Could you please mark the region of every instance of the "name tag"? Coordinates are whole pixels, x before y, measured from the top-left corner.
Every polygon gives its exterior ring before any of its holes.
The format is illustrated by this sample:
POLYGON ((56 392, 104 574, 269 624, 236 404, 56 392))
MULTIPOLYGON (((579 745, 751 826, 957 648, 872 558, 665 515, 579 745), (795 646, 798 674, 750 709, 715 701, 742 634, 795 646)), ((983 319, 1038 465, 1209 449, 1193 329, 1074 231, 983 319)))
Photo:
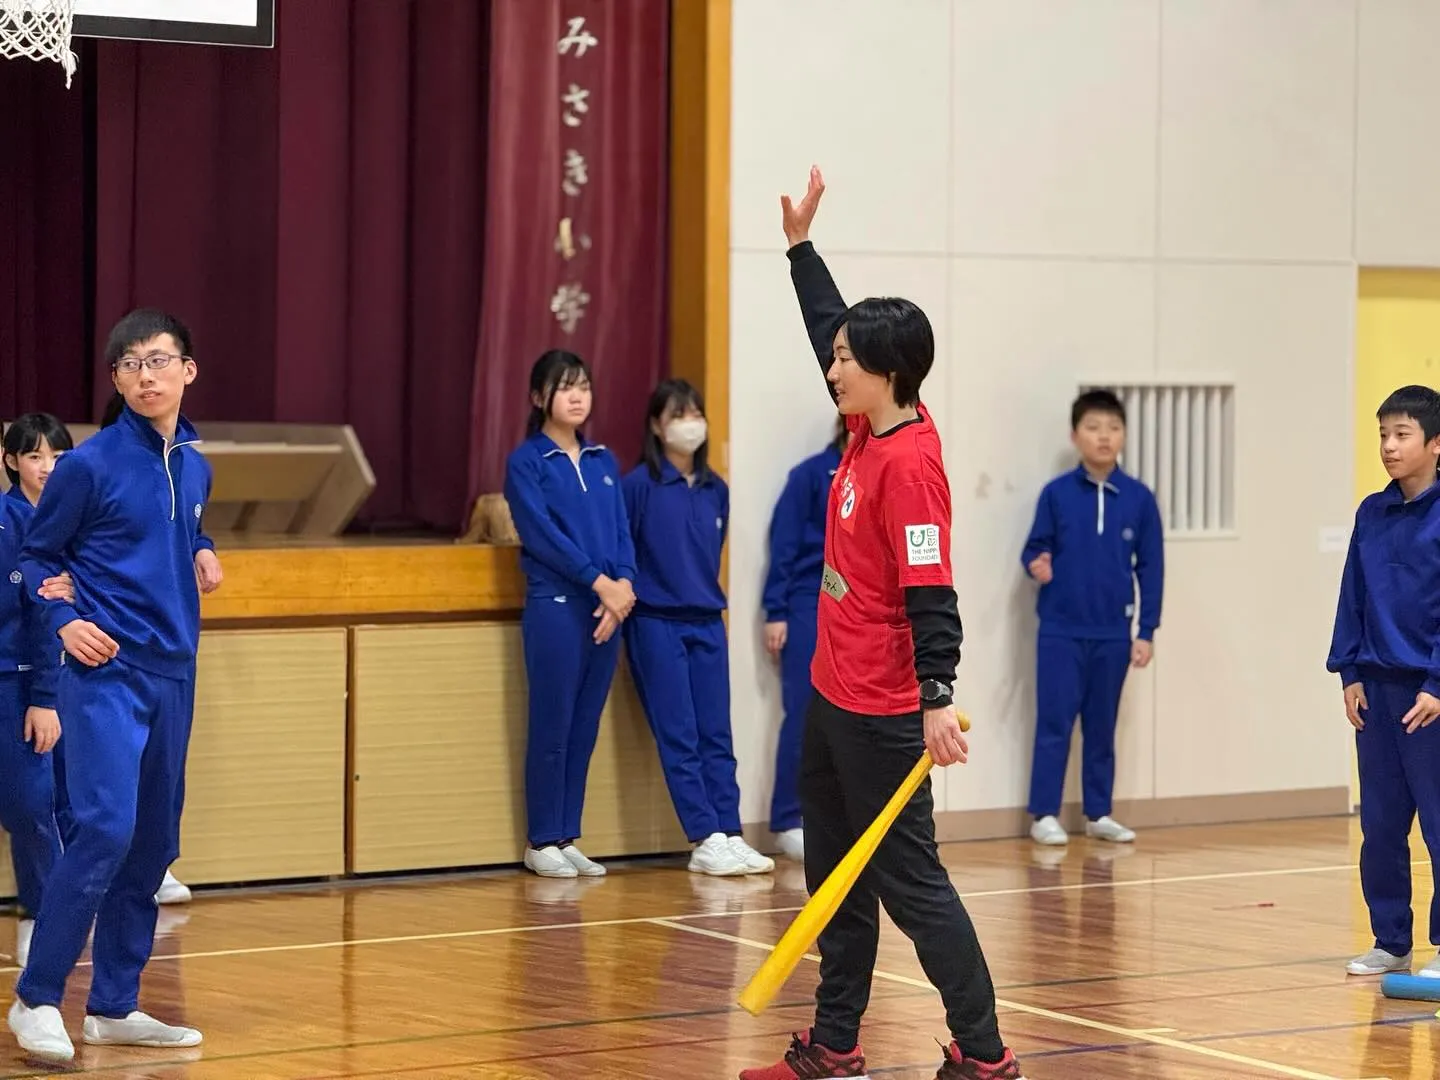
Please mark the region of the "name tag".
POLYGON ((843 600, 849 591, 849 587, 844 578, 828 564, 824 564, 821 587, 821 591, 838 601, 843 600))

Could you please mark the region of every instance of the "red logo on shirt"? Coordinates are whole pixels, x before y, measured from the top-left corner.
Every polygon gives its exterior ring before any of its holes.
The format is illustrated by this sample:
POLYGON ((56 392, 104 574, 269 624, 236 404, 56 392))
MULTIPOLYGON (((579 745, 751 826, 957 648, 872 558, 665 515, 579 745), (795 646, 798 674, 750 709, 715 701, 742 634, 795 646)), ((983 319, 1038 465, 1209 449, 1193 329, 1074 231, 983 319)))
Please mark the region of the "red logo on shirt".
POLYGON ((854 517, 863 493, 861 488, 854 482, 853 469, 847 471, 840 486, 838 511, 839 524, 849 532, 853 532, 855 525, 854 517))

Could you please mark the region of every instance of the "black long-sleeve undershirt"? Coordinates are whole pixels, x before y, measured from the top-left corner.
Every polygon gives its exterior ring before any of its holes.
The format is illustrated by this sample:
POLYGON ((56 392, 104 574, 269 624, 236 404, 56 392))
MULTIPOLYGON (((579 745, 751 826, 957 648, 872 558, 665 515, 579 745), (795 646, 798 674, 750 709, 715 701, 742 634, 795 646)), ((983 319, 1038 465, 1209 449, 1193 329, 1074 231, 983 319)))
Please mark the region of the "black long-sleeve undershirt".
MULTIPOLYGON (((826 265, 807 239, 791 248, 786 252, 791 265, 791 276, 805 325, 819 364, 823 379, 833 363, 833 338, 844 321, 848 308, 826 265)), ((826 378, 825 385, 833 400, 835 396, 833 387, 826 378)))
POLYGON ((912 586, 904 589, 906 613, 910 623, 914 651, 917 680, 922 682, 931 678, 953 686, 960 658, 963 634, 956 593, 951 586, 912 586))

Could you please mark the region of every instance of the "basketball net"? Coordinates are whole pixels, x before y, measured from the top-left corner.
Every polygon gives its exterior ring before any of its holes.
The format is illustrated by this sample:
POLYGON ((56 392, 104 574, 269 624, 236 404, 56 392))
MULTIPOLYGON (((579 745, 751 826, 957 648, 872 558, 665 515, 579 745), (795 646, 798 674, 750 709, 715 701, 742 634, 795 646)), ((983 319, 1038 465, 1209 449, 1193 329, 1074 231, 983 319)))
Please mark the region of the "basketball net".
POLYGON ((67 90, 77 66, 77 56, 69 49, 72 27, 72 0, 0 0, 0 57, 29 59, 37 61, 53 60, 61 64, 65 72, 67 90))

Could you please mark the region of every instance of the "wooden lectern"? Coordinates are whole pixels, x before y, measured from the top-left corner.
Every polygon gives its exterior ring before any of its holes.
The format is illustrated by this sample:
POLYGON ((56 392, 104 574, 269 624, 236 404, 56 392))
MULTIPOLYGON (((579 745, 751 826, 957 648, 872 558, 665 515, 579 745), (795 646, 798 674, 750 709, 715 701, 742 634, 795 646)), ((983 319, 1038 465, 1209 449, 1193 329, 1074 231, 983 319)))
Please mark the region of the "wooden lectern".
MULTIPOLYGON (((213 467, 212 497, 204 518, 207 533, 255 537, 287 537, 313 540, 340 536, 374 489, 376 480, 353 429, 347 425, 319 425, 209 422, 196 425, 202 440, 199 448, 213 467)), ((95 425, 68 425, 77 445, 99 430, 95 425)), ((8 487, 8 480, 0 472, 0 491, 8 487)))

